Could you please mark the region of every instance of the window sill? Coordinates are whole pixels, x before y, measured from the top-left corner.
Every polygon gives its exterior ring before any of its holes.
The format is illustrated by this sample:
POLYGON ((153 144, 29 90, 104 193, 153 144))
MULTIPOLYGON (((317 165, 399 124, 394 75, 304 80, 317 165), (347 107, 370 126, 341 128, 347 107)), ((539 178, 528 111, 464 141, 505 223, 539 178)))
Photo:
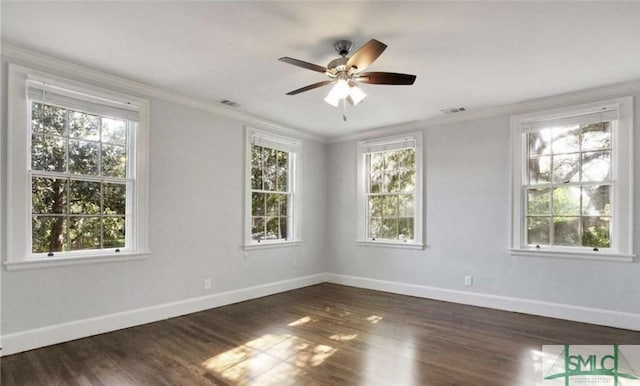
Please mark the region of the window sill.
POLYGON ((361 240, 356 242, 358 246, 376 247, 391 248, 408 249, 421 250, 425 249, 423 244, 401 242, 385 241, 361 240))
POLYGON ((243 247, 245 251, 254 250, 274 248, 292 247, 296 247, 302 245, 302 240, 296 240, 294 241, 267 242, 247 244, 246 243, 243 247))
POLYGON ((560 258, 573 259, 618 262, 633 262, 635 257, 633 254, 623 254, 607 252, 578 252, 570 251, 548 250, 518 249, 513 248, 509 249, 511 256, 541 257, 546 258, 560 258))
POLYGON ((7 261, 3 263, 5 267, 8 271, 13 271, 33 269, 49 268, 76 265, 115 262, 121 262, 146 259, 151 252, 145 252, 126 252, 90 255, 67 257, 56 257, 46 258, 28 259, 20 261, 7 261))

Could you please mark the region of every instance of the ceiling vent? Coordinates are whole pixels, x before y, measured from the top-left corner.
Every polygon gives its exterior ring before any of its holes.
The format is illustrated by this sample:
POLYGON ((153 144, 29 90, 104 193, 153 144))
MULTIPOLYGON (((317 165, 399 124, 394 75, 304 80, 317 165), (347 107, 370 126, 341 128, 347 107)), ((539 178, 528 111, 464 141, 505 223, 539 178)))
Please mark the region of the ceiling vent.
POLYGON ((238 107, 239 105, 239 104, 233 101, 226 99, 224 99, 219 101, 220 104, 225 105, 231 107, 238 107))
POLYGON ((447 115, 458 113, 466 111, 466 108, 464 107, 451 107, 453 108, 442 109, 441 112, 447 115))

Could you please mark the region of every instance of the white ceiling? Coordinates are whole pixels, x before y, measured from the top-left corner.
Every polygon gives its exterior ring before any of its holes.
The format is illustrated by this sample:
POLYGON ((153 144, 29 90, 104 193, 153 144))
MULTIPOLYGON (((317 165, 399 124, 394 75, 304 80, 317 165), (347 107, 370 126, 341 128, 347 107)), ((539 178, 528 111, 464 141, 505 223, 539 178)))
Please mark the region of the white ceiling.
POLYGON ((443 108, 463 106, 473 110, 640 78, 640 2, 265 2, 18 2, 2 1, 2 42, 29 49, 213 103, 225 98, 240 103, 239 110, 297 128, 328 136, 341 135, 361 130, 438 116, 443 108), (412 73, 418 76, 414 86, 363 85, 368 97, 362 104, 347 111, 348 122, 342 122, 340 109, 329 106, 323 100, 329 88, 318 89, 295 96, 286 96, 286 92, 324 79, 324 75, 276 61, 280 56, 288 56, 323 65, 337 56, 332 47, 333 41, 344 38, 352 40, 357 48, 373 37, 390 46, 368 70, 412 73))

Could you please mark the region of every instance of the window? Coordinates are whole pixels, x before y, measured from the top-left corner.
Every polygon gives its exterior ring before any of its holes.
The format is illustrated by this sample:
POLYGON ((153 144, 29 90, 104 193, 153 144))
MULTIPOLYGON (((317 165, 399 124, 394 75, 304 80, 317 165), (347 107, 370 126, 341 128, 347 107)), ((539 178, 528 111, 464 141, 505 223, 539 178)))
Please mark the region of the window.
POLYGON ((247 133, 247 202, 246 206, 247 218, 245 248, 268 246, 296 244, 299 240, 297 200, 295 189, 296 158, 299 153, 299 145, 295 140, 248 128, 247 133))
POLYGON ((631 213, 632 203, 631 145, 632 113, 631 98, 617 100, 542 113, 517 116, 512 121, 514 164, 514 211, 513 252, 542 254, 629 259, 632 253, 631 213))
POLYGON ((408 135, 360 142, 358 154, 358 170, 359 244, 387 246, 403 246, 417 248, 422 248, 422 133, 414 133, 408 135))
POLYGON ((8 266, 32 262, 52 262, 76 258, 128 256, 146 252, 146 170, 146 105, 144 101, 119 96, 21 67, 12 65, 10 69, 10 123, 9 127, 11 199, 10 210, 11 231, 15 232, 9 239, 10 251, 8 266))

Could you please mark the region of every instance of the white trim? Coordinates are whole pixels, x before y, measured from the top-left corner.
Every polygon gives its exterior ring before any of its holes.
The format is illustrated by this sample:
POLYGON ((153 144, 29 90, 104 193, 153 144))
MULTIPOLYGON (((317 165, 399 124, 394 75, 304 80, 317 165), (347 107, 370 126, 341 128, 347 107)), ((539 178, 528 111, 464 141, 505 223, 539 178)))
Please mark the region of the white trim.
POLYGON ((45 258, 31 259, 20 261, 7 261, 2 263, 8 271, 48 268, 84 264, 92 264, 114 262, 121 262, 145 259, 149 257, 150 252, 141 251, 139 252, 122 252, 118 253, 112 252, 102 254, 90 255, 83 255, 76 257, 45 258))
POLYGON ((360 240, 355 242, 358 246, 369 247, 397 248, 400 249, 413 249, 422 250, 425 248, 424 244, 411 243, 407 242, 399 242, 381 241, 365 240, 367 241, 360 240))
MULTIPOLYGON (((139 118, 127 145, 133 151, 128 151, 127 166, 127 178, 134 180, 132 194, 127 193, 127 211, 132 207, 136 213, 128 213, 126 249, 122 247, 122 253, 146 254, 148 250, 148 196, 149 160, 148 156, 149 138, 149 102, 144 99, 64 78, 15 64, 9 62, 8 69, 7 118, 8 122, 7 137, 8 148, 7 165, 7 180, 12 189, 7 189, 7 199, 8 207, 6 232, 7 246, 6 267, 41 267, 53 265, 54 258, 46 262, 31 253, 31 180, 29 176, 30 165, 29 128, 27 82, 33 78, 70 90, 109 99, 130 101, 138 110, 139 118), (12 264, 28 260, 36 261, 37 265, 12 264)), ((97 255, 104 257, 111 252, 77 251, 56 253, 61 257, 66 257, 64 265, 71 265, 71 259, 93 258, 97 255)), ((114 261, 121 261, 115 257, 114 261)))
POLYGON ((510 206, 510 250, 515 256, 533 255, 541 257, 559 257, 603 260, 629 261, 633 256, 633 139, 634 126, 633 115, 633 97, 629 96, 548 110, 512 116, 510 120, 510 161, 511 165, 510 180, 511 185, 510 206), (613 208, 611 225, 612 229, 611 248, 604 249, 597 255, 593 254, 585 247, 564 248, 555 246, 546 246, 544 251, 532 250, 526 245, 525 206, 524 188, 526 176, 525 156, 526 152, 525 137, 528 123, 564 118, 606 110, 616 110, 619 115, 617 122, 612 128, 612 180, 615 185, 612 200, 613 208))
POLYGON ((257 298, 321 283, 325 281, 325 274, 315 274, 307 276, 260 285, 194 298, 148 307, 90 318, 9 334, 2 336, 2 350, 0 354, 4 356, 59 343, 108 332, 162 320, 257 298))
POLYGON ((521 248, 513 248, 509 249, 511 256, 541 257, 546 258, 559 258, 580 259, 600 261, 621 262, 633 262, 635 255, 631 254, 623 254, 604 252, 587 252, 589 251, 581 252, 564 251, 550 250, 540 250, 521 248))
POLYGON ((556 303, 473 292, 449 289, 360 277, 327 273, 326 278, 328 282, 338 284, 425 298, 508 311, 580 322, 625 329, 640 331, 640 314, 631 313, 556 303))
POLYGON ((268 242, 264 241, 260 243, 251 244, 247 244, 243 246, 244 250, 246 251, 264 249, 278 248, 295 247, 302 245, 302 240, 296 240, 294 241, 290 241, 268 242))
POLYGON ((300 189, 302 142, 293 138, 246 126, 245 131, 245 182, 244 193, 245 197, 244 216, 244 250, 300 245, 301 241, 301 199, 300 189), (285 240, 264 240, 260 242, 254 241, 251 234, 252 226, 252 187, 251 182, 252 146, 257 141, 259 145, 289 152, 290 161, 289 180, 288 178, 291 218, 290 231, 291 239, 285 240))
POLYGON ((377 138, 358 142, 356 155, 357 159, 357 220, 357 234, 356 244, 361 245, 368 245, 392 248, 405 248, 424 249, 424 216, 423 212, 424 204, 424 177, 423 148, 423 131, 414 131, 389 137, 377 138), (367 167, 365 160, 365 155, 372 152, 377 152, 385 149, 387 145, 391 149, 411 147, 415 148, 415 175, 416 181, 414 195, 414 240, 407 242, 395 241, 387 239, 382 239, 375 241, 368 238, 367 217, 367 167))
POLYGON ((27 63, 43 67, 50 71, 59 72, 68 77, 76 78, 95 83, 107 88, 117 88, 127 92, 138 93, 146 96, 158 98, 185 106, 240 120, 245 123, 273 130, 289 136, 326 143, 327 139, 323 136, 308 132, 236 110, 210 101, 206 101, 190 97, 124 78, 55 58, 11 45, 2 43, 1 56, 16 60, 24 61, 27 63))

